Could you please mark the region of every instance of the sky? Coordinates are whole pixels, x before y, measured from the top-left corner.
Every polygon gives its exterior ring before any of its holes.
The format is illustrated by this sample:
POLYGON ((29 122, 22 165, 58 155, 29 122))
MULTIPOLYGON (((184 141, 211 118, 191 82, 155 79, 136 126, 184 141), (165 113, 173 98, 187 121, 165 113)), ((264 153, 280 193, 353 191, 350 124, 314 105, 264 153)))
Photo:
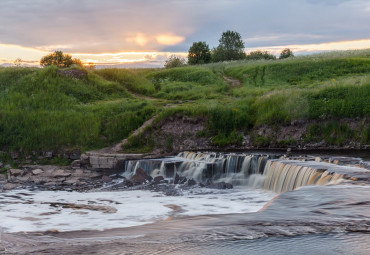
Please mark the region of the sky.
POLYGON ((247 52, 258 49, 270 51, 277 55, 283 48, 290 47, 297 55, 323 51, 370 48, 370 0, 103 0, 0 0, 0 60, 0 64, 13 63, 15 59, 22 58, 24 64, 37 64, 41 57, 56 50, 60 50, 86 62, 91 62, 104 66, 147 67, 161 66, 166 58, 173 54, 185 56, 192 43, 198 41, 206 41, 212 48, 217 46, 222 33, 227 30, 233 30, 239 32, 244 40, 247 52))

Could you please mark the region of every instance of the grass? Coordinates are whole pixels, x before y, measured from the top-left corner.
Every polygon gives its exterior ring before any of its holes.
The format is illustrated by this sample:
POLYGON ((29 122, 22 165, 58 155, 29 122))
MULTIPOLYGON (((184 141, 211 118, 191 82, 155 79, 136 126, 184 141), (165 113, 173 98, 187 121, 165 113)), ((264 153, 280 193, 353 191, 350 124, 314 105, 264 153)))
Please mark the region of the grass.
MULTIPOLYGON (((169 69, 108 69, 89 71, 87 77, 79 79, 68 78, 57 73, 57 68, 51 67, 42 69, 32 68, 0 68, 0 149, 7 151, 15 150, 25 152, 48 150, 62 150, 68 148, 93 149, 110 145, 129 136, 129 134, 156 113, 161 112, 154 125, 159 125, 162 120, 174 115, 199 116, 205 120, 206 130, 198 135, 210 137, 213 143, 221 147, 241 144, 243 137, 263 125, 280 126, 296 120, 323 122, 310 127, 305 137, 306 142, 324 140, 329 144, 342 145, 348 140, 369 144, 370 129, 368 121, 370 114, 370 50, 318 54, 281 60, 238 61, 169 69), (340 121, 345 118, 364 119, 364 124, 355 132, 340 121), (243 82, 240 87, 229 87, 223 79, 226 75, 243 82), (173 104, 175 100, 183 103, 162 111, 164 105, 173 104)), ((125 151, 134 152, 151 151, 155 146, 155 137, 150 137, 150 126, 147 130, 148 135, 130 139, 125 151)), ((263 136, 252 136, 255 146, 266 146, 268 139, 263 136)), ((283 147, 296 143, 294 138, 279 142, 283 147)), ((170 136, 165 144, 169 149, 173 141, 170 136)))
POLYGON ((55 67, 40 69, 22 69, 20 74, 15 70, 11 68, 0 69, 0 119, 0 146, 8 151, 15 150, 28 153, 34 150, 40 151, 45 150, 56 150, 66 148, 79 148, 83 149, 98 148, 109 145, 126 137, 146 120, 153 115, 156 110, 149 102, 134 100, 120 84, 107 81, 93 73, 89 73, 87 77, 80 80, 64 77, 58 74, 55 67), (8 79, 3 79, 3 74, 8 79))

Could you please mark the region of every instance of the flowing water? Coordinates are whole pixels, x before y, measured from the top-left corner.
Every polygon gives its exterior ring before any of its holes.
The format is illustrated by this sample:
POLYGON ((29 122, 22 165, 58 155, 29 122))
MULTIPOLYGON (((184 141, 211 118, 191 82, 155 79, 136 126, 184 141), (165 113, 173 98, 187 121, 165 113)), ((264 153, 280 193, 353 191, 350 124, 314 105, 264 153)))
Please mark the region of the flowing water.
POLYGON ((337 167, 339 173, 325 170, 333 168, 331 164, 285 160, 281 160, 275 155, 252 155, 242 154, 206 153, 182 152, 176 157, 154 160, 132 160, 126 162, 125 169, 122 175, 128 178, 135 174, 136 170, 140 168, 153 177, 159 176, 163 176, 167 178, 172 178, 177 174, 181 176, 201 182, 208 180, 215 182, 227 182, 237 186, 241 186, 255 188, 261 188, 275 192, 280 193, 293 190, 299 187, 310 185, 315 185, 338 184, 343 180, 343 170, 337 167))
POLYGON ((235 185, 233 190, 220 190, 182 185, 173 185, 179 189, 178 196, 167 196, 163 193, 144 190, 98 191, 86 193, 18 190, 0 193, 0 213, 2 232, 0 246, 10 254, 279 254, 370 254, 370 197, 370 170, 351 166, 342 166, 321 162, 316 162, 309 158, 290 160, 274 154, 218 153, 206 153, 184 152, 176 156, 161 159, 135 160, 127 161, 121 175, 127 178, 131 177, 140 168, 153 177, 163 176, 171 183, 176 175, 194 180, 199 184, 225 182, 235 185), (51 232, 45 236, 33 231, 44 231, 57 228, 59 233, 51 232), (32 231, 21 235, 21 231, 32 231), (350 177, 359 181, 349 181, 350 177))

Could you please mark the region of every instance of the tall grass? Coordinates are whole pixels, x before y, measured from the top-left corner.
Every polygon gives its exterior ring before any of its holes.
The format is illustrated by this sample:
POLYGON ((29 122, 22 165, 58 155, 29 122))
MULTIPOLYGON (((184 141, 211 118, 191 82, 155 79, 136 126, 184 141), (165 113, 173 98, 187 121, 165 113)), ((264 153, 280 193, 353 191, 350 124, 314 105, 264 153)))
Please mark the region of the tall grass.
POLYGON ((133 70, 121 69, 102 69, 100 70, 96 70, 95 73, 103 77, 108 80, 120 83, 124 86, 129 90, 133 92, 145 95, 151 95, 155 92, 155 88, 153 84, 150 80, 143 78, 143 72, 133 70))
POLYGON ((128 136, 130 132, 138 127, 156 111, 151 104, 130 99, 125 89, 117 83, 109 82, 90 72, 86 78, 76 79, 64 77, 57 73, 54 67, 41 69, 23 69, 19 71, 11 68, 1 69, 0 90, 0 148, 10 150, 17 150, 28 152, 35 150, 55 150, 63 148, 79 147, 83 149, 103 147, 128 136))

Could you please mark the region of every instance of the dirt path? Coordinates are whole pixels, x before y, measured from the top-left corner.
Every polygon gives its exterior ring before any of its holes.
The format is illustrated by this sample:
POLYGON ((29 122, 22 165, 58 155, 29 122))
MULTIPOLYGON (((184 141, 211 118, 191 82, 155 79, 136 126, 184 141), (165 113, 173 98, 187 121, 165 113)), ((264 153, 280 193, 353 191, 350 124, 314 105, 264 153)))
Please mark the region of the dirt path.
POLYGON ((240 81, 231 77, 227 76, 223 76, 224 81, 226 81, 230 88, 231 87, 240 87, 242 85, 240 81))

